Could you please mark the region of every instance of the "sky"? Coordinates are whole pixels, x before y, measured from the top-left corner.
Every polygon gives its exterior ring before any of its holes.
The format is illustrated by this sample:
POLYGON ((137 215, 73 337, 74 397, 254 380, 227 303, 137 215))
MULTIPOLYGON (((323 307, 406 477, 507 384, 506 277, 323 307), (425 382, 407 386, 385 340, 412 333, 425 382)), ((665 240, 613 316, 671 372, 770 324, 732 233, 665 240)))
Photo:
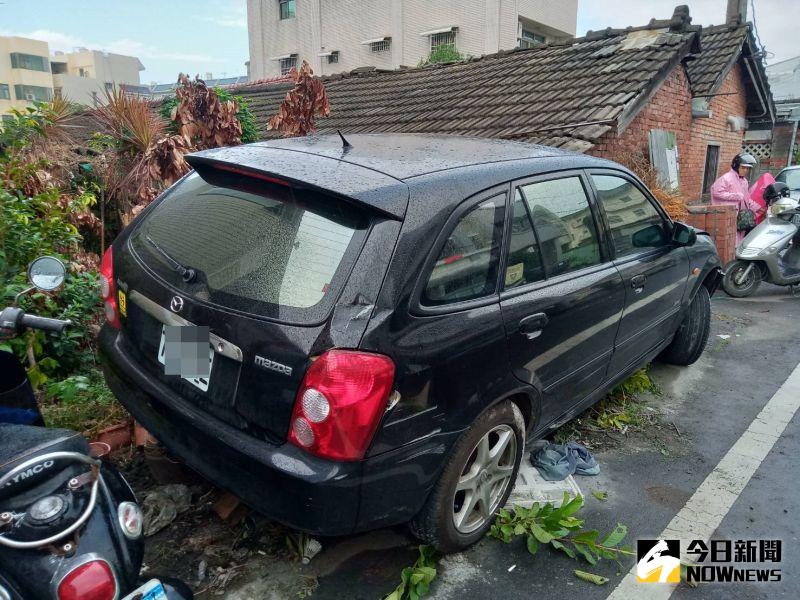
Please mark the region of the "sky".
MULTIPOLYGON (((0 35, 19 35, 49 41, 51 50, 71 51, 74 47, 84 47, 137 56, 146 67, 141 76, 142 83, 175 81, 179 72, 219 77, 245 75, 248 52, 245 0, 0 0, 0 35)), ((581 35, 590 30, 646 24, 651 18, 670 18, 676 4, 688 4, 695 24, 709 25, 723 23, 727 0, 579 0, 577 32, 581 35)), ((752 0, 755 4, 756 26, 761 39, 768 52, 769 63, 800 55, 797 24, 800 20, 800 2, 796 0, 752 0)))

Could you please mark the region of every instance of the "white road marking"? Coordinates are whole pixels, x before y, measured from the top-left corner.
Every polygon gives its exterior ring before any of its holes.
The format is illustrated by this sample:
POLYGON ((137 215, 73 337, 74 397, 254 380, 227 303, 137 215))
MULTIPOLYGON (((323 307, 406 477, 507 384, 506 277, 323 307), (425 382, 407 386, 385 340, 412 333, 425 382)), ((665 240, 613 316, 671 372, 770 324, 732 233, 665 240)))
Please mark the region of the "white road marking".
MULTIPOLYGON (((658 537, 660 539, 680 539, 683 550, 691 539, 709 540, 746 486, 753 475, 772 449, 800 406, 800 368, 799 364, 704 481, 658 537)), ((644 584, 637 582, 635 566, 608 596, 608 600, 629 600, 633 598, 648 600, 668 600, 678 584, 644 584)))

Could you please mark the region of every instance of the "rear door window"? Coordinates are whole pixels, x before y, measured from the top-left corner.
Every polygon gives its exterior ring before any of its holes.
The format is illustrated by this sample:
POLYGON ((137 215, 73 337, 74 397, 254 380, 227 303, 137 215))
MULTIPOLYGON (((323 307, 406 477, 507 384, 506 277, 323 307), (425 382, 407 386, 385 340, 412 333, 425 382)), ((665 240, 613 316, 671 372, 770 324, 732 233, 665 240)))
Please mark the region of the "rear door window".
POLYGON ((194 173, 178 185, 136 228, 131 243, 136 253, 157 275, 189 296, 249 313, 303 321, 324 316, 327 302, 349 272, 367 228, 368 220, 361 210, 335 198, 266 183, 259 185, 259 193, 213 186, 194 173), (194 269, 196 276, 192 282, 184 282, 181 271, 185 268, 194 269))
POLYGON ((520 190, 532 218, 547 278, 599 264, 601 260, 601 256, 597 232, 586 192, 579 176, 571 176, 563 178, 541 181, 521 186, 520 190))
POLYGON ((505 200, 505 195, 500 195, 494 198, 483 201, 463 216, 448 237, 437 259, 426 285, 422 298, 422 304, 430 306, 435 306, 476 299, 496 293, 503 224, 505 200))
POLYGON ((517 188, 512 208, 512 217, 508 257, 506 268, 504 284, 505 289, 516 287, 544 279, 544 272, 541 254, 531 219, 521 193, 517 188))
POLYGON ((605 214, 617 257, 619 257, 650 250, 668 245, 670 240, 666 228, 665 220, 647 197, 631 182, 619 176, 591 174, 597 194, 597 199, 605 214))

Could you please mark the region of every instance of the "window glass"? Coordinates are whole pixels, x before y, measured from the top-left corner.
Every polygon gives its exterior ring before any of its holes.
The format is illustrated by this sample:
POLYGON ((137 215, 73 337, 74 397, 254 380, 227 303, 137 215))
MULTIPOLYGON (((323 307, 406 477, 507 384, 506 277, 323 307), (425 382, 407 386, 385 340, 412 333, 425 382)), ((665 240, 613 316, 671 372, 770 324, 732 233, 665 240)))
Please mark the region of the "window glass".
POLYGON ((295 0, 279 0, 280 18, 282 20, 293 18, 296 16, 296 4, 295 0))
POLYGON ((649 200, 634 184, 618 176, 604 175, 592 175, 599 201, 606 215, 617 256, 621 256, 663 246, 669 242, 664 220, 649 200))
POLYGON ((138 255, 161 277, 185 293, 201 299, 247 312, 273 316, 288 314, 280 308, 307 309, 316 306, 329 297, 338 272, 350 263, 367 227, 367 221, 360 211, 335 199, 280 186, 258 186, 259 194, 211 185, 194 173, 177 185, 150 214, 142 220, 132 236, 132 244, 138 255), (196 280, 187 285, 182 280, 176 264, 196 270, 196 280))
POLYGON ((12 68, 16 68, 46 72, 50 72, 49 59, 50 58, 41 56, 22 53, 10 53, 12 68))
POLYGON ((483 202, 463 216, 447 240, 433 268, 423 295, 423 303, 427 305, 438 305, 469 300, 489 295, 495 293, 503 226, 503 210, 505 197, 501 195, 483 202))
POLYGON ((8 84, 4 84, 0 83, 0 99, 10 99, 10 89, 8 84))
POLYGON ((579 177, 575 176, 529 184, 521 188, 531 214, 547 276, 550 277, 598 264, 601 260, 597 234, 587 196, 579 177))
POLYGON ((512 209, 512 221, 510 237, 508 260, 504 280, 504 284, 506 289, 545 279, 541 256, 532 225, 520 191, 517 190, 512 209))

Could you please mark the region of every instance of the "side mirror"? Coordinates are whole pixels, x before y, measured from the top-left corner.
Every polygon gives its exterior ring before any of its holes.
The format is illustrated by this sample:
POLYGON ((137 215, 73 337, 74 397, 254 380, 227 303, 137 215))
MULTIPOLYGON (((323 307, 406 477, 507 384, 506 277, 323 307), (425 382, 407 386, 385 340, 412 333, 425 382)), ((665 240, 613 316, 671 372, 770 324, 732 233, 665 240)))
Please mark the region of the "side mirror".
POLYGON ((671 240, 674 245, 680 247, 685 247, 694 245, 697 239, 696 231, 692 228, 680 222, 675 222, 673 228, 671 240))
POLYGON ((62 261, 57 258, 50 256, 42 256, 31 262, 28 269, 28 278, 31 284, 36 288, 41 291, 51 292, 61 287, 65 281, 66 275, 66 268, 62 261))
POLYGON ((633 247, 642 248, 650 248, 659 247, 665 245, 665 236, 664 228, 660 225, 655 224, 646 227, 635 232, 631 237, 631 242, 633 247))

